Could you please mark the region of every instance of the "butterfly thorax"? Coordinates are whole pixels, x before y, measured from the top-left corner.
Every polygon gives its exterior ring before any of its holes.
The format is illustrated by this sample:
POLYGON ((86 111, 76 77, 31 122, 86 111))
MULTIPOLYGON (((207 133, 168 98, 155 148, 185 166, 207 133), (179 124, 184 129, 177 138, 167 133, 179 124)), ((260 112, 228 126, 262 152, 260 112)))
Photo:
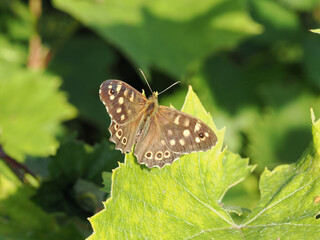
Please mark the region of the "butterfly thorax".
POLYGON ((157 92, 154 92, 148 99, 145 105, 146 110, 145 115, 147 115, 149 117, 155 114, 157 111, 159 107, 157 96, 157 92))
POLYGON ((135 136, 136 141, 135 142, 141 141, 141 140, 145 138, 145 137, 148 132, 149 127, 150 123, 150 119, 155 115, 158 110, 159 106, 157 96, 157 92, 154 92, 148 99, 145 105, 144 110, 145 108, 144 113, 139 123, 137 132, 136 133, 136 138, 135 136))

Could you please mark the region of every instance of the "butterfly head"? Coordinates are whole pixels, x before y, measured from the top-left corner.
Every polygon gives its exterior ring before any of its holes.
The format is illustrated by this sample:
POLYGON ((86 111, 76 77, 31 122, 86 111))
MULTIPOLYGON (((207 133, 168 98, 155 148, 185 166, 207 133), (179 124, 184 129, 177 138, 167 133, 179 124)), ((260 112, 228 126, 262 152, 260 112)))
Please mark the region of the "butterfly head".
POLYGON ((148 98, 148 102, 153 102, 157 104, 158 104, 158 92, 153 92, 152 95, 151 94, 148 98))
POLYGON ((156 90, 154 93, 153 91, 152 97, 158 99, 158 96, 159 94, 156 90))

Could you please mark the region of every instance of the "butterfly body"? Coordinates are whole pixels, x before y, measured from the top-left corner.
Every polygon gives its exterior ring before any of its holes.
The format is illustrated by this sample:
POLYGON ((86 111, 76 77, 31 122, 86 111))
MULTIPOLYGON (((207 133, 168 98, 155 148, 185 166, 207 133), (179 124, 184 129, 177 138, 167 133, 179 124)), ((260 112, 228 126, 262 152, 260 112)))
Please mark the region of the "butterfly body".
POLYGON ((183 154, 199 151, 205 151, 210 149, 216 145, 217 139, 216 135, 210 127, 202 121, 192 116, 172 108, 169 108, 158 104, 158 93, 154 92, 148 99, 134 88, 122 81, 116 80, 107 80, 100 85, 100 99, 104 104, 111 118, 111 123, 109 129, 111 135, 110 140, 116 144, 116 148, 124 152, 129 152, 133 150, 138 162, 146 165, 150 168, 156 166, 161 168, 166 164, 170 164, 183 154))

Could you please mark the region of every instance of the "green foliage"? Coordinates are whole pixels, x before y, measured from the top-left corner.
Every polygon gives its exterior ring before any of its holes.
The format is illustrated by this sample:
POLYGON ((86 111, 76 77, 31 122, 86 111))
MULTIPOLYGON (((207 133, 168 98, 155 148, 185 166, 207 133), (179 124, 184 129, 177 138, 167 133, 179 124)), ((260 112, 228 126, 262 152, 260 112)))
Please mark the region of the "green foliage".
POLYGON ((106 123, 105 118, 105 110, 102 105, 97 104, 97 92, 101 83, 106 77, 106 71, 111 72, 110 68, 115 59, 115 54, 111 49, 111 48, 105 45, 104 41, 95 36, 83 37, 76 36, 67 42, 62 50, 56 55, 54 60, 49 67, 50 70, 58 74, 63 76, 64 80, 62 87, 65 90, 70 94, 70 101, 79 111, 80 117, 85 119, 101 127, 101 131, 104 131, 106 123), (79 69, 85 69, 85 71, 79 71, 79 69))
POLYGON ((171 1, 57 0, 43 1, 1 0, 0 5, 0 239, 82 239, 91 235, 90 239, 101 238, 110 239, 114 233, 116 238, 133 236, 149 238, 162 238, 273 239, 314 239, 319 235, 319 123, 313 115, 312 135, 310 131, 309 109, 313 108, 318 117, 320 113, 320 61, 319 14, 320 0, 215 0, 207 1, 183 0, 171 1), (162 169, 149 169, 138 164, 131 154, 124 157, 108 140, 108 127, 110 120, 98 95, 99 86, 103 80, 112 78, 126 81, 138 90, 144 88, 149 96, 144 80, 137 73, 137 68, 142 68, 154 90, 161 91, 177 80, 182 82, 160 96, 160 103, 167 106, 171 105, 197 116, 210 124, 219 136, 219 144, 211 151, 187 155, 162 169), (211 116, 202 107, 199 100, 190 88, 186 104, 184 100, 189 84, 190 84, 211 116), (95 230, 94 234, 87 218, 93 216, 90 220, 95 230), (106 199, 104 210, 102 203, 106 199))
MULTIPOLYGON (((320 167, 320 119, 315 123, 313 115, 313 143, 306 151, 299 161, 295 164, 279 166, 272 171, 265 169, 261 176, 259 185, 261 196, 259 203, 241 224, 236 224, 228 212, 239 211, 236 207, 224 207, 222 200, 225 193, 229 188, 243 180, 254 168, 248 165, 248 161, 222 148, 223 131, 217 131, 219 143, 214 149, 203 153, 196 153, 185 155, 171 165, 161 169, 151 169, 138 165, 132 154, 128 154, 124 163, 115 170, 112 177, 112 189, 111 196, 105 203, 105 209, 90 219, 95 232, 87 239, 98 239, 121 238, 137 239, 141 237, 155 239, 212 239, 263 239, 267 236, 272 239, 281 238, 309 239, 320 233, 319 221, 315 218, 320 209, 320 205, 314 202, 320 188, 320 179, 319 175, 320 167)), ((202 119, 215 129, 214 125, 206 113, 193 92, 189 90, 183 110, 202 119)))
POLYGON ((62 218, 59 220, 64 222, 63 226, 61 226, 55 217, 45 212, 29 199, 35 190, 29 187, 25 187, 13 174, 9 168, 2 162, 0 162, 0 235, 2 239, 14 240, 23 239, 31 240, 34 239, 53 239, 83 239, 74 225, 66 218, 62 218))
POLYGON ((316 33, 320 34, 320 29, 312 29, 314 30, 309 30, 311 31, 315 33, 316 33))
POLYGON ((104 1, 98 2, 92 1, 54 0, 55 6, 62 10, 70 13, 100 35, 122 50, 135 65, 146 70, 153 65, 177 77, 184 75, 196 65, 202 63, 206 57, 222 49, 228 49, 233 48, 242 40, 251 35, 261 33, 261 27, 252 20, 246 10, 245 0, 224 1, 204 1, 201 5, 196 1, 189 1, 187 5, 184 1, 176 1, 164 0, 154 4, 147 1, 137 1, 133 3, 129 1, 104 1), (160 48, 154 46, 162 46, 160 48))
POLYGON ((316 122, 312 112, 313 124, 312 128, 313 136, 313 143, 305 152, 301 158, 297 163, 289 165, 283 165, 279 166, 272 171, 266 170, 262 173, 259 186, 261 195, 261 198, 257 206, 242 223, 243 231, 248 238, 256 238, 256 236, 267 236, 272 238, 305 239, 310 239, 320 233, 319 220, 315 218, 320 209, 320 205, 315 200, 319 193, 320 181, 319 175, 320 159, 319 151, 320 147, 320 119, 316 122))
POLYGON ((66 95, 58 91, 59 81, 57 77, 51 76, 45 73, 28 71, 17 68, 10 74, 6 73, 5 76, 0 70, 0 117, 1 141, 6 152, 15 157, 21 159, 27 154, 32 155, 46 155, 54 153, 58 143, 54 137, 61 121, 71 118, 75 115, 75 110, 66 100, 66 95))
POLYGON ((89 216, 99 208, 105 195, 103 192, 99 191, 102 181, 101 172, 106 171, 110 171, 117 166, 116 160, 121 158, 120 153, 111 149, 109 144, 104 141, 100 144, 94 147, 90 147, 82 142, 73 139, 69 139, 62 143, 57 151, 56 155, 50 158, 49 171, 49 175, 38 190, 33 199, 41 206, 49 212, 63 212, 70 215, 89 216))

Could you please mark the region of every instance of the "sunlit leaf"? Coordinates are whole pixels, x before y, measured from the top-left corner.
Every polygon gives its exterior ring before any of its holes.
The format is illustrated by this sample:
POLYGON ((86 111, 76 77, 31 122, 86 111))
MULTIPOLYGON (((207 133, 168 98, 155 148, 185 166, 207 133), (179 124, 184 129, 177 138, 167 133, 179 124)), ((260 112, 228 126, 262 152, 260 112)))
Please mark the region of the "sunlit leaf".
POLYGON ((223 237, 231 239, 239 230, 233 229, 234 223, 228 212, 235 209, 224 209, 221 201, 226 191, 231 187, 242 180, 255 168, 248 165, 248 160, 226 150, 222 150, 223 130, 217 130, 212 121, 211 116, 207 114, 195 94, 190 87, 183 110, 200 118, 209 124, 217 133, 219 141, 217 146, 210 151, 194 153, 185 155, 172 164, 161 169, 155 168, 150 169, 138 164, 132 154, 127 154, 125 163, 120 165, 113 173, 111 196, 105 203, 105 209, 90 219, 94 229, 94 233, 89 239, 100 239, 125 238, 136 239, 141 237, 155 239, 184 239, 198 236, 204 238, 223 237), (212 231, 203 231, 210 228, 212 231))
POLYGON ((313 30, 309 30, 312 32, 320 34, 320 29, 311 29, 313 30))
POLYGON ((46 155, 54 153, 58 144, 55 138, 59 125, 63 121, 71 118, 75 116, 75 110, 67 101, 66 95, 58 90, 60 83, 60 78, 41 72, 31 71, 17 67, 13 72, 0 71, 0 141, 3 147, 8 154, 19 159, 27 154, 32 155, 46 155))

